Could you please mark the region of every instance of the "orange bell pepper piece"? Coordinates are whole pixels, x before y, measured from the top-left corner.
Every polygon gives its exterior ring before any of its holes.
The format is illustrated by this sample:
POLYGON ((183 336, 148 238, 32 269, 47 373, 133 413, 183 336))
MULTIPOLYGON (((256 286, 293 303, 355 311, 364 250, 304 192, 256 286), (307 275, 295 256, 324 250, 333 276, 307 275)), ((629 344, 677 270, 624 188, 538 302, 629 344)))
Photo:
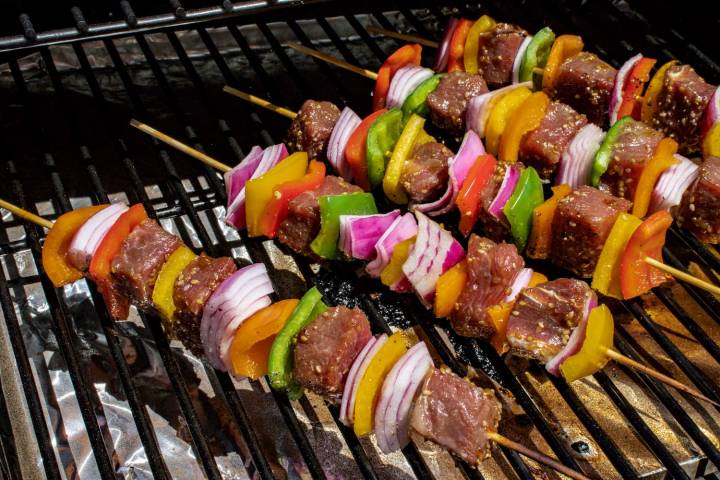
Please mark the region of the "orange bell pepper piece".
POLYGON ((679 145, 672 139, 667 137, 662 139, 656 148, 652 158, 644 167, 637 185, 633 200, 633 207, 632 214, 642 219, 647 214, 653 190, 658 179, 663 172, 678 162, 674 157, 679 145))
POLYGON ((437 318, 443 318, 449 316, 452 312, 459 297, 467 281, 468 272, 467 269, 467 260, 462 260, 440 276, 436 286, 436 293, 434 303, 434 313, 437 318))
POLYGON ((485 129, 485 144, 487 151, 494 154, 498 153, 501 138, 512 115, 532 93, 527 87, 520 87, 509 91, 500 97, 493 105, 489 115, 485 129))
POLYGON ((370 191, 370 185, 366 158, 367 138, 369 130, 372 125, 378 117, 387 112, 387 109, 381 109, 371 114, 362 121, 351 135, 346 146, 345 155, 352 172, 355 183, 366 191, 370 191))
POLYGON ((548 258, 552 236, 551 231, 554 214, 560 200, 571 193, 572 189, 568 185, 565 184, 552 187, 553 195, 547 200, 533 210, 532 228, 529 237, 526 251, 528 256, 535 259, 544 259, 548 258))
POLYGON ((668 278, 664 272, 648 264, 645 259, 649 257, 662 262, 662 249, 665 242, 666 233, 673 221, 671 214, 666 210, 660 210, 647 218, 634 232, 627 244, 621 262, 620 279, 623 298, 628 299, 647 293, 651 289, 665 282, 668 278))
POLYGON ((399 69, 409 65, 420 65, 422 48, 419 44, 410 44, 401 47, 388 57, 378 71, 372 102, 373 107, 373 111, 384 109, 392 78, 399 69))
POLYGON ((560 35, 555 41, 552 47, 543 72, 543 83, 542 85, 544 90, 549 90, 554 87, 560 67, 564 61, 582 51, 584 44, 581 37, 573 35, 560 35))
POLYGON ((494 156, 490 154, 486 154, 478 157, 468 173, 459 192, 455 202, 461 215, 459 226, 459 230, 464 236, 468 236, 474 227, 478 217, 480 208, 480 198, 483 191, 494 174, 497 162, 494 156))
POLYGON ((544 117, 550 101, 549 97, 543 91, 535 92, 526 99, 511 115, 501 137, 499 151, 499 159, 506 162, 513 163, 517 162, 521 142, 526 133, 538 128, 544 117))
POLYGON ((473 22, 463 18, 459 22, 454 31, 450 44, 448 56, 448 63, 447 72, 464 71, 464 53, 467 36, 473 22))
POLYGON ((671 60, 659 68, 653 76, 647 88, 642 100, 641 111, 640 115, 641 121, 650 125, 656 109, 656 100, 662 89, 665 75, 668 69, 674 65, 678 64, 678 60, 671 60))
POLYGON ((704 158, 712 156, 716 157, 720 156, 720 122, 716 122, 707 132, 703 141, 702 149, 704 158))
POLYGON ((54 223, 47 236, 42 249, 42 260, 43 270, 55 287, 60 287, 83 278, 83 272, 72 266, 67 259, 68 250, 74 236, 81 226, 91 217, 109 205, 105 204, 76 209, 61 215, 54 223))

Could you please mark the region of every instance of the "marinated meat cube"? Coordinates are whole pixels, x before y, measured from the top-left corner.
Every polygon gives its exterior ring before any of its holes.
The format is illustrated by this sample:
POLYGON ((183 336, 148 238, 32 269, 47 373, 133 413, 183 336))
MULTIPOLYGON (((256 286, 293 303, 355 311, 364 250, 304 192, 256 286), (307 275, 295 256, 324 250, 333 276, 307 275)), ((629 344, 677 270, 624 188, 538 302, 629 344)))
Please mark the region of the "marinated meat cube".
POLYGON ((519 153, 519 161, 525 165, 534 167, 543 179, 551 179, 559 163, 565 149, 581 128, 588 123, 585 115, 580 114, 567 105, 557 102, 551 102, 548 107, 539 127, 527 133, 521 141, 519 153))
POLYGON ((307 100, 302 105, 297 115, 292 122, 285 141, 288 147, 293 151, 306 151, 310 159, 324 159, 329 138, 340 115, 340 111, 332 102, 323 101, 307 100))
POLYGON ((468 264, 468 275, 467 282, 462 291, 450 319, 453 329, 459 334, 465 336, 486 339, 491 337, 496 332, 492 322, 487 315, 487 309, 498 304, 508 295, 511 286, 517 274, 524 266, 523 258, 518 254, 515 245, 504 243, 497 244, 491 240, 473 234, 469 240, 467 260, 468 264))
POLYGON ((490 452, 490 441, 486 432, 496 432, 500 419, 502 410, 493 390, 480 388, 469 381, 444 370, 433 369, 426 378, 412 412, 410 424, 412 429, 425 438, 430 440, 449 450, 472 465, 486 458, 490 452))
POLYGON ((489 213, 489 208, 498 193, 508 165, 504 163, 499 162, 491 179, 481 193, 479 202, 480 206, 478 213, 478 223, 484 236, 496 242, 500 242, 510 238, 510 225, 503 214, 499 218, 489 213))
POLYGON ((293 376, 300 385, 318 394, 338 399, 342 394, 346 377, 356 357, 372 336, 368 319, 360 309, 341 306, 330 308, 319 316, 298 335, 294 351, 293 376))
POLYGON ((309 245, 317 235, 320 229, 319 203, 318 198, 324 195, 335 195, 344 193, 363 192, 361 188, 351 184, 338 177, 332 176, 326 176, 322 184, 316 189, 304 192, 289 202, 288 216, 281 224, 278 231, 278 238, 280 242, 300 254, 312 257, 314 255, 309 245))
POLYGON ((119 289, 133 302, 137 304, 140 308, 147 309, 152 306, 152 294, 156 279, 167 258, 183 243, 179 238, 163 229, 158 222, 152 219, 146 219, 132 230, 128 237, 123 241, 118 254, 112 259, 111 271, 119 289))
POLYGON ((445 75, 439 83, 437 88, 427 97, 427 105, 430 110, 431 118, 436 126, 461 136, 465 130, 465 119, 467 106, 470 99, 481 94, 488 92, 488 88, 485 81, 481 75, 475 75, 462 72, 455 72, 445 75))
POLYGON ((448 171, 448 164, 453 152, 445 146, 435 141, 415 146, 410 158, 405 163, 401 176, 401 184, 412 201, 419 203, 423 203, 438 197, 445 190, 449 178, 448 171))
POLYGON ((664 137, 662 133, 636 120, 631 120, 623 129, 612 148, 612 158, 607 170, 601 178, 601 189, 605 190, 616 196, 631 200, 633 200, 638 181, 647 162, 651 160, 659 143, 664 137))
POLYGON ((580 113, 586 115, 589 121, 601 127, 607 123, 607 117, 616 74, 616 69, 609 65, 594 54, 586 52, 581 52, 563 61, 559 69, 555 85, 549 95, 555 100, 566 104, 580 113))
POLYGON ((684 194, 676 218, 679 226, 688 230, 693 233, 702 241, 713 244, 720 243, 720 157, 709 157, 702 164, 697 178, 684 194))
POLYGON ((191 261, 180 274, 174 283, 173 298, 176 308, 175 315, 176 319, 174 323, 176 336, 195 354, 202 354, 204 350, 200 338, 200 325, 205 305, 212 294, 220 284, 237 270, 236 264, 232 258, 228 257, 212 258, 203 253, 191 261))
POLYGON ((493 29, 480 35, 478 57, 478 66, 489 88, 494 89, 510 84, 512 80, 513 67, 516 55, 521 45, 528 33, 517 26, 505 23, 497 23, 493 29))
POLYGON ((552 223, 552 234, 550 254, 550 259, 558 266, 573 272, 582 277, 591 277, 593 273, 604 244, 617 217, 621 213, 630 211, 632 202, 611 195, 589 186, 581 186, 559 202, 552 223))
POLYGON ((652 120, 652 125, 674 139, 679 143, 681 153, 692 153, 700 150, 701 140, 700 124, 705 110, 716 87, 707 83, 688 65, 674 65, 669 68, 665 75, 662 88, 658 96, 652 120))
POLYGON ((556 355, 566 345, 573 330, 583 318, 586 304, 594 294, 587 283, 576 279, 560 278, 522 291, 515 302, 508 321, 507 339, 512 351, 518 355, 539 360, 545 364, 556 355))

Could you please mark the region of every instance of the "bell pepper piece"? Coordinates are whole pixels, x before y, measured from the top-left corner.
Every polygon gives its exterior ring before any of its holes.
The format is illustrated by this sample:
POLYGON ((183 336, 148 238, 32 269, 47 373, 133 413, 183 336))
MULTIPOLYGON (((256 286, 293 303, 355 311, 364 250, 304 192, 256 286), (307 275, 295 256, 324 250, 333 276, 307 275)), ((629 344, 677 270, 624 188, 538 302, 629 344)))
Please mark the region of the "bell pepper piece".
POLYGON ((406 353, 409 347, 406 335, 402 332, 397 332, 389 337, 387 341, 371 360, 357 388, 356 398, 354 410, 354 431, 357 436, 363 436, 372 432, 374 411, 384 379, 397 361, 406 353))
POLYGON ((438 86, 443 76, 442 74, 435 74, 418 85, 405 100, 402 106, 403 118, 403 125, 407 122, 412 114, 416 114, 422 117, 427 117, 429 113, 429 108, 426 102, 427 98, 438 86))
POLYGON ((614 322, 611 312, 606 305, 599 305, 591 310, 587 322, 585 337, 580 351, 565 360, 560 366, 561 374, 568 383, 593 374, 602 369, 610 359, 606 352, 613 348, 614 322))
POLYGON ((534 287, 543 283, 547 283, 549 281, 547 277, 544 275, 538 272, 533 272, 533 273, 530 280, 528 284, 528 288, 530 288, 534 287))
POLYGON ((436 292, 434 302, 434 313, 436 318, 443 318, 449 316, 452 312, 459 297, 467 281, 467 260, 462 260, 440 276, 436 286, 436 292))
POLYGON ((495 332, 489 341, 493 347, 501 355, 509 349, 507 342, 507 326, 510 314, 514 305, 514 302, 502 302, 487 309, 487 314, 493 325, 495 332))
POLYGON ((233 368, 233 375, 250 378, 256 380, 268 373, 268 359, 272 345, 277 334, 282 328, 299 303, 299 299, 286 299, 273 304, 257 312, 243 322, 234 335, 230 350, 230 356, 233 368))
POLYGON ((386 196, 393 202, 397 204, 404 204, 408 202, 408 198, 403 188, 400 183, 400 179, 405 162, 412 154, 413 148, 419 135, 423 130, 425 119, 419 115, 413 114, 408 121, 402 131, 397 141, 387 166, 383 180, 383 190, 386 196))
POLYGON ((638 217, 623 212, 616 220, 606 240, 598 260, 593 276, 591 285, 593 289, 607 296, 619 299, 623 299, 620 280, 621 261, 629 239, 642 222, 638 217))
POLYGON ((261 222, 265 210, 272 199, 274 188, 284 183, 302 178, 306 173, 308 165, 308 156, 306 152, 296 152, 282 160, 277 165, 261 176, 250 180, 245 184, 246 194, 246 216, 248 236, 253 237, 262 235, 261 222))
POLYGON ((637 185, 633 200, 633 215, 642 218, 647 214, 653 190, 657 181, 663 172, 678 162, 674 156, 678 148, 677 142, 667 136, 661 140, 656 148, 652 158, 644 167, 637 185))
POLYGON ((309 164, 307 173, 299 179, 288 181, 274 187, 271 198, 268 203, 263 212, 260 221, 260 230, 263 235, 270 238, 274 238, 280 225, 288 217, 288 209, 290 201, 305 191, 313 190, 319 187, 324 181, 326 170, 325 164, 319 161, 311 160, 309 164))
POLYGON ((43 270, 56 288, 75 282, 83 277, 83 272, 73 267, 67 258, 68 250, 75 234, 87 220, 101 210, 107 207, 107 203, 102 205, 85 207, 70 211, 60 216, 54 223, 47 236, 42 249, 42 260, 43 270))
POLYGON ((649 257, 662 262, 662 249, 665 242, 666 233, 673 221, 671 214, 666 210, 660 210, 645 219, 641 225, 636 229, 630 238, 624 251, 621 262, 620 276, 621 288, 624 300, 647 293, 651 289, 665 282, 668 278, 664 272, 646 263, 645 258, 649 257))
POLYGON ((185 268, 197 256, 188 247, 181 245, 167 258, 158 275, 152 293, 152 300, 153 304, 163 319, 167 320, 167 325, 172 325, 174 318, 174 313, 176 309, 173 297, 174 287, 176 279, 185 268))
POLYGON ((711 156, 717 157, 720 156, 720 122, 716 122, 707 132, 703 140, 702 149, 704 158, 707 158, 711 156))
POLYGON ((322 295, 317 288, 313 287, 305 293, 273 341, 268 358, 268 376, 271 385, 274 389, 287 392, 291 399, 296 399, 302 397, 302 389, 292 376, 293 361, 292 354, 292 347, 299 332, 312 322, 316 317, 319 311, 326 307, 322 300, 322 295))
POLYGON ((617 118, 621 118, 625 116, 630 115, 637 120, 641 121, 641 110, 642 104, 641 99, 643 88, 650 77, 650 72, 657 60, 649 58, 642 58, 633 68, 629 75, 623 88, 622 96, 622 100, 618 110, 617 118))
POLYGON ((367 156, 367 140, 369 130, 376 120, 388 110, 382 109, 371 114, 362 121, 351 135, 346 146, 345 155, 348 163, 352 172, 355 183, 366 191, 370 191, 370 185, 368 177, 367 156))
POLYGON ((536 259, 547 259, 549 254, 552 235, 551 231, 554 214, 560 200, 571 193, 572 189, 567 185, 561 185, 552 187, 553 195, 547 200, 533 210, 532 225, 526 251, 528 257, 536 259))
POLYGON ((485 145, 487 150, 497 156, 501 137, 511 116, 527 98, 531 95, 531 91, 525 87, 511 90, 498 99, 492 108, 488 118, 485 133, 485 145))
POLYGON ((401 47, 388 57, 378 71, 372 102, 373 111, 384 109, 392 78, 397 71, 407 65, 420 65, 422 48, 419 44, 411 44, 401 47))
POLYGON ((468 32, 465 43, 463 55, 463 61, 466 73, 477 74, 479 71, 478 57, 479 53, 479 43, 480 35, 492 29, 496 24, 495 20, 486 15, 482 15, 478 20, 473 23, 468 32))
POLYGON ((531 93, 525 100, 512 114, 509 118, 500 140, 499 153, 499 159, 506 162, 513 163, 517 162, 521 142, 524 136, 529 132, 538 128, 545 115, 547 108, 550 103, 549 98, 543 91, 531 93))
POLYGON ((653 76, 646 90, 642 100, 641 112, 640 117, 643 122, 650 125, 654 116, 657 105, 656 104, 657 99, 662 89, 666 72, 671 67, 679 63, 677 60, 671 60, 660 67, 653 76))
POLYGON ((311 243, 310 247, 320 258, 331 259, 337 259, 340 215, 358 215, 377 214, 377 209, 372 194, 363 192, 345 194, 321 196, 319 200, 321 227, 317 236, 311 243))
POLYGON ((544 90, 549 90, 554 87, 560 67, 564 61, 582 51, 584 45, 581 37, 573 35, 562 35, 557 38, 553 44, 543 71, 543 79, 542 86, 544 90))
POLYGON ((618 138, 626 126, 633 118, 627 116, 620 119, 611 126, 603 140, 594 158, 589 181, 592 186, 597 187, 603 174, 606 172, 613 157, 613 147, 618 138))
POLYGON ((539 176, 534 168, 528 167, 521 174, 516 187, 509 200, 503 208, 503 212, 511 227, 511 233, 518 250, 522 251, 526 245, 532 223, 533 213, 534 209, 543 203, 544 200, 542 183, 539 176))
POLYGON ((542 69, 546 65, 552 46, 555 41, 555 35, 550 27, 544 27, 535 34, 529 44, 521 61, 519 76, 519 82, 533 81, 537 90, 542 90, 542 76, 535 73, 535 68, 542 69))
POLYGON ((467 19, 460 19, 452 37, 449 48, 448 57, 448 63, 447 72, 464 71, 464 51, 468 34, 473 22, 467 19))
POLYGON ((468 236, 474 227, 478 217, 480 208, 480 197, 483 191, 494 174, 497 163, 495 157, 490 154, 486 154, 478 157, 469 171, 464 181, 455 201, 461 216, 459 227, 460 232, 465 236, 468 236))
POLYGON ((381 272, 380 277, 383 284, 390 287, 401 281, 405 276, 402 267, 409 255, 411 247, 414 245, 416 237, 414 236, 395 245, 389 263, 381 272))
POLYGON ((368 132, 367 141, 366 159, 368 172, 368 178, 372 187, 376 187, 382 182, 386 167, 401 133, 403 128, 402 123, 402 111, 399 109, 391 109, 382 115, 373 123, 368 132))

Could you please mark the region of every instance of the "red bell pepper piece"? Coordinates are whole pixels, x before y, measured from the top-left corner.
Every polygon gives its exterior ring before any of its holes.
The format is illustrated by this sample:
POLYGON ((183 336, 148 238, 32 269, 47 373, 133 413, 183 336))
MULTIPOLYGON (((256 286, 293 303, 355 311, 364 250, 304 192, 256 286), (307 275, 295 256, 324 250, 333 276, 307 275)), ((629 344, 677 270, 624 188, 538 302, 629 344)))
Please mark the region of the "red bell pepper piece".
POLYGON ((383 108, 371 114, 361 122, 352 134, 347 143, 345 153, 346 159, 351 169, 355 183, 366 191, 370 191, 370 187, 366 157, 367 140, 368 132, 370 128, 377 118, 388 110, 383 108))
POLYGON ((463 183, 456 199, 456 204, 460 212, 461 218, 459 226, 460 232, 466 236, 470 234, 477 220, 480 207, 480 196, 490 180, 496 168, 497 162, 494 156, 490 154, 485 154, 479 156, 469 171, 467 176, 463 183))
POLYGON ((264 209, 260 222, 260 230, 262 234, 270 238, 274 238, 280 225, 288 217, 288 212, 289 202, 303 192, 316 189, 322 184, 325 177, 326 169, 325 164, 316 160, 312 160, 309 165, 307 173, 301 178, 283 183, 273 189, 273 195, 270 201, 264 209))
POLYGON ((657 268, 650 265, 644 260, 649 257, 662 262, 662 248, 665 242, 666 233, 673 221, 671 214, 666 210, 661 210, 646 218, 629 239, 622 257, 620 275, 621 290, 624 298, 629 299, 647 293, 651 289, 663 283, 668 279, 667 275, 657 268))
POLYGON ((642 58, 633 68, 623 87, 622 100, 617 117, 619 119, 629 115, 640 122, 642 102, 640 100, 643 92, 644 86, 648 81, 650 77, 650 73, 657 60, 649 58, 642 58))
POLYGON ((450 44, 448 58, 448 63, 447 72, 461 71, 465 71, 464 62, 464 55, 465 45, 469 30, 472 26, 473 22, 467 19, 461 19, 458 24, 453 34, 450 44))
POLYGON ((386 100, 392 78, 399 69, 409 65, 420 65, 422 48, 419 44, 411 44, 401 47, 388 57, 378 71, 373 97, 373 111, 379 110, 385 107, 386 100))
POLYGON ((118 253, 123 242, 134 228, 148 217, 142 204, 135 204, 122 214, 106 234, 92 258, 89 268, 90 276, 97 286, 112 317, 116 320, 126 319, 129 313, 129 304, 128 299, 117 291, 111 277, 111 262, 118 253))

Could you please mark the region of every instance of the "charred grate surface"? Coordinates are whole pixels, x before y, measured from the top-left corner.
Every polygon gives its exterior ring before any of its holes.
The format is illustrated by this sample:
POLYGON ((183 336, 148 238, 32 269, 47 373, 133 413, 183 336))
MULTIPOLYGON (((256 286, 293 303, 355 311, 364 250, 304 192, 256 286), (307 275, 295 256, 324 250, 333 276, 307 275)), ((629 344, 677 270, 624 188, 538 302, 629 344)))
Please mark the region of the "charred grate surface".
MULTIPOLYGON (((4 24, 0 41, 0 81, 3 157, 0 195, 52 218, 76 206, 120 199, 139 203, 196 250, 266 263, 281 297, 297 296, 313 281, 332 302, 358 305, 367 312, 376 332, 412 325, 434 348, 439 360, 461 375, 477 370, 480 381, 506 389, 517 399, 516 416, 502 428, 504 434, 558 457, 563 463, 597 478, 712 478, 720 463, 718 411, 625 369, 610 366, 594 377, 569 386, 528 362, 504 362, 488 345, 458 337, 411 298, 383 292, 375 282, 355 276, 355 264, 326 273, 268 243, 238 235, 221 224, 226 191, 217 173, 128 129, 127 120, 134 115, 230 164, 238 162, 253 144, 267 145, 281 140, 288 122, 221 94, 221 86, 228 83, 296 109, 307 97, 327 99, 368 114, 370 82, 286 49, 287 41, 301 42, 373 69, 400 43, 368 34, 369 24, 435 38, 449 15, 489 14, 534 31, 548 24, 558 32, 581 32, 588 46, 617 66, 639 50, 664 61, 674 56, 694 65, 708 80, 718 83, 720 74, 710 35, 668 21, 672 12, 648 2, 503 2, 496 0, 477 6, 458 3, 400 2, 351 6, 330 2, 227 2, 213 6, 175 2, 159 5, 121 2, 111 18, 94 3, 24 16, 18 24, 4 24), (622 26, 622 40, 610 34, 622 26)), ((152 478, 342 477, 349 478, 534 478, 538 466, 503 448, 477 470, 420 441, 388 457, 339 423, 337 408, 312 395, 296 403, 270 391, 265 382, 239 382, 187 355, 177 343, 168 341, 156 318, 138 315, 127 322, 112 324, 93 285, 84 282, 54 290, 38 268, 44 231, 6 215, 0 222, 0 374, 0 472, 7 478, 125 477, 152 478), (34 466, 24 460, 29 453, 40 457, 34 466)), ((717 298, 691 287, 671 285, 638 302, 616 305, 621 320, 615 340, 621 352, 693 384, 710 398, 720 399, 720 311, 717 298)), ((716 253, 681 231, 672 231, 665 254, 667 263, 715 277, 719 267, 716 253)), ((698 26, 712 26, 712 20, 697 18, 698 26)))

